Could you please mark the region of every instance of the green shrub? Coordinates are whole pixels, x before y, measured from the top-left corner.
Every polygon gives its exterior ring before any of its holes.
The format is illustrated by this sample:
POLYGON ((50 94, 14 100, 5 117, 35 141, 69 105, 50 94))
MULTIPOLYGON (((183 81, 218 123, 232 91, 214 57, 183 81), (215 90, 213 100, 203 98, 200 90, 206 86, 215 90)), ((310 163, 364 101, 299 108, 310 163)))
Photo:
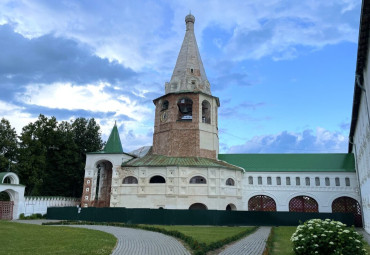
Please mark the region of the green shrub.
POLYGON ((312 219, 298 226, 296 232, 292 235, 291 240, 293 243, 293 250, 295 254, 299 255, 320 254, 324 254, 328 255, 333 254, 353 254, 360 255, 367 254, 364 245, 363 237, 355 231, 354 227, 349 228, 344 224, 338 221, 333 221, 329 219, 324 220, 318 219, 312 219))
POLYGON ((23 212, 21 215, 20 213, 19 219, 22 220, 29 220, 40 219, 44 219, 46 215, 47 214, 43 215, 39 213, 30 215, 31 216, 25 216, 23 212))

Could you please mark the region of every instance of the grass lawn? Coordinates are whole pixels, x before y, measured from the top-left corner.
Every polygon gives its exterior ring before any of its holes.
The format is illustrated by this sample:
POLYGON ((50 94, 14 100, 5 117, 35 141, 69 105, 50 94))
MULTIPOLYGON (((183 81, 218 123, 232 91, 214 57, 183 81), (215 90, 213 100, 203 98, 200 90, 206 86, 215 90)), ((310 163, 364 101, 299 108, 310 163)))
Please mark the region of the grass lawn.
POLYGON ((0 221, 0 245, 1 249, 0 253, 3 254, 59 254, 110 254, 115 246, 116 242, 116 238, 112 235, 104 232, 99 231, 75 228, 70 227, 44 226, 11 222, 7 221, 0 221))
POLYGON ((204 226, 168 226, 156 225, 156 227, 161 228, 168 230, 176 230, 184 234, 193 238, 199 242, 204 243, 208 245, 212 243, 238 234, 248 229, 252 229, 254 227, 228 227, 226 226, 222 227, 204 226))
POLYGON ((295 232, 296 228, 297 227, 274 227, 273 231, 273 246, 272 253, 270 254, 277 255, 290 255, 294 254, 292 250, 292 244, 290 240, 291 236, 295 232))
MULTIPOLYGON (((293 255, 292 246, 290 239, 292 235, 295 231, 297 227, 274 227, 273 246, 272 252, 271 255, 293 255)), ((370 254, 370 247, 369 245, 365 245, 365 249, 366 249, 368 254, 370 254)))

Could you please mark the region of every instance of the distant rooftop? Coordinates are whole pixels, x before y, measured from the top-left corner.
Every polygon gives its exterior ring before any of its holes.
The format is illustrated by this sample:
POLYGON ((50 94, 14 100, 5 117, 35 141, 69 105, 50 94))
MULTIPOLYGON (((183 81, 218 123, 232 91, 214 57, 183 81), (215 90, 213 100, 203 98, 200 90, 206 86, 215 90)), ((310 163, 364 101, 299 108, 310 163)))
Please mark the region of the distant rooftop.
POLYGON ((244 168, 248 172, 355 172, 355 163, 353 153, 345 154, 347 153, 337 154, 219 154, 218 158, 228 163, 244 168))
POLYGON ((228 163, 218 160, 196 157, 169 157, 161 155, 152 154, 150 150, 144 157, 140 158, 136 158, 126 162, 122 163, 122 166, 130 166, 134 167, 145 166, 151 167, 176 166, 201 167, 209 167, 224 168, 236 170, 243 171, 242 169, 238 167, 228 163))

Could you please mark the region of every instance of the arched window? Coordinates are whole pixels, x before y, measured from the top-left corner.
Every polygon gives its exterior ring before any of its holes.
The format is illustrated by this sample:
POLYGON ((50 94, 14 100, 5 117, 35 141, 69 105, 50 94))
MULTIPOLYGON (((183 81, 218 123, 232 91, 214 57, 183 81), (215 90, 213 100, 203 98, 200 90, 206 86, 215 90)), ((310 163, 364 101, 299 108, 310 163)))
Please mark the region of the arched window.
POLYGON ((262 185, 262 177, 260 175, 258 178, 258 184, 261 185, 262 185))
POLYGON ((307 177, 306 176, 305 181, 306 186, 310 186, 310 179, 311 178, 307 177))
POLYGON ((256 195, 258 196, 254 196, 248 200, 248 211, 276 211, 276 204, 273 198, 270 197, 265 195, 256 195))
POLYGON ((206 100, 205 99, 202 103, 202 121, 203 123, 207 123, 210 124, 211 122, 211 107, 210 103, 206 100))
POLYGON ((129 176, 124 178, 122 183, 125 184, 138 184, 138 181, 136 177, 132 176, 129 176))
POLYGON ((350 180, 347 176, 345 179, 345 184, 346 186, 350 186, 350 180))
POLYGON ((330 186, 330 181, 329 177, 326 177, 325 180, 325 184, 326 186, 330 186))
POLYGON ((272 184, 272 180, 271 177, 267 177, 267 184, 270 185, 272 184))
POLYGON ((167 110, 169 107, 169 103, 166 99, 162 104, 162 106, 161 110, 167 110))
POLYGON ((286 177, 286 185, 291 185, 291 182, 290 177, 286 177))
POLYGON ((192 204, 189 208, 189 210, 207 210, 207 206, 201 203, 196 203, 192 204))
POLYGON ((338 176, 337 178, 336 176, 335 181, 336 186, 340 186, 340 180, 338 176))
POLYGON ((206 179, 204 177, 200 176, 195 176, 191 178, 189 183, 192 184, 206 184, 206 179))
POLYGON ((316 186, 320 186, 320 178, 319 177, 315 177, 315 184, 316 186))
POLYGON ((289 211, 292 212, 318 212, 318 204, 316 200, 310 197, 306 196, 299 196, 292 198, 289 203, 289 211))
POLYGON ((276 181, 277 185, 281 185, 281 177, 276 177, 276 181))
POLYGON ((252 186, 253 182, 253 178, 254 177, 250 176, 248 178, 249 185, 250 183, 252 186))
POLYGON ((300 177, 296 177, 296 185, 299 186, 300 184, 300 177))
POLYGON ((155 176, 154 176, 150 179, 149 183, 166 183, 165 178, 161 176, 157 175, 155 176))
POLYGON ((232 204, 228 204, 226 208, 227 211, 235 211, 236 210, 236 206, 235 205, 231 203, 232 204))
POLYGON ((228 178, 226 181, 226 185, 229 186, 235 186, 235 183, 233 179, 232 178, 228 178))
POLYGON ((193 102, 191 99, 185 98, 181 98, 177 103, 179 111, 178 119, 184 121, 192 121, 192 108, 193 102))

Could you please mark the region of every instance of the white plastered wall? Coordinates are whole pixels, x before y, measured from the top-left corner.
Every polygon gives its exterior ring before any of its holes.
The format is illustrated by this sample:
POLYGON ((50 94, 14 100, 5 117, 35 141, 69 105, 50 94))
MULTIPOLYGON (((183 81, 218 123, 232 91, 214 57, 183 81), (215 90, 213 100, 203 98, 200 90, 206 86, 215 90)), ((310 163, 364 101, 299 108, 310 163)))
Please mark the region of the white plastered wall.
POLYGON ((241 210, 242 204, 242 172, 238 170, 231 170, 216 168, 199 168, 185 167, 170 166, 166 167, 125 167, 118 171, 118 176, 114 176, 112 186, 111 207, 141 208, 157 208, 162 207, 168 209, 188 209, 193 203, 201 203, 211 210, 225 210, 228 204, 234 204, 237 210, 241 210), (195 176, 201 176, 206 178, 207 184, 190 184, 190 179, 195 176), (157 175, 165 177, 166 183, 160 184, 149 183, 151 177, 157 175), (122 184, 123 179, 128 176, 135 176, 138 180, 138 184, 122 184), (235 182, 235 186, 226 186, 226 180, 231 177, 235 182))
POLYGON ((248 202, 251 197, 258 195, 265 195, 274 199, 276 204, 277 211, 289 211, 289 202, 293 197, 300 196, 308 196, 313 198, 317 201, 319 208, 319 212, 332 212, 331 205, 334 200, 339 197, 345 196, 353 198, 359 202, 360 200, 357 178, 355 173, 331 172, 247 172, 244 174, 243 185, 243 203, 242 210, 248 210, 248 202), (330 181, 330 186, 326 186, 325 179, 328 176, 330 181), (291 185, 286 185, 286 177, 290 178, 291 185), (277 177, 281 177, 281 185, 277 185, 277 177), (339 178, 340 186, 336 186, 335 178, 339 178), (350 186, 346 186, 345 178, 349 178, 350 186), (316 187, 316 177, 319 177, 320 184, 316 187), (296 177, 300 178, 300 185, 296 185, 296 177), (306 186, 306 177, 308 177, 310 181, 310 185, 306 186), (253 179, 253 184, 249 184, 249 179, 250 175, 253 179), (267 184, 267 178, 271 176, 271 184, 267 184), (260 176, 262 180, 262 184, 258 184, 258 179, 260 176))
MULTIPOLYGON (((363 91, 361 97, 361 101, 359 109, 359 114, 357 122, 356 129, 354 133, 354 145, 353 145, 358 173, 360 185, 362 200, 362 205, 364 220, 364 227, 367 232, 370 233, 370 141, 370 127, 369 125, 370 121, 369 117, 370 113, 367 111, 370 109, 370 105, 366 105, 370 102, 370 69, 369 65, 370 53, 369 49, 367 57, 367 63, 363 73, 364 83, 361 85, 364 86, 366 91, 363 91)), ((368 49, 370 46, 368 44, 368 49)))

